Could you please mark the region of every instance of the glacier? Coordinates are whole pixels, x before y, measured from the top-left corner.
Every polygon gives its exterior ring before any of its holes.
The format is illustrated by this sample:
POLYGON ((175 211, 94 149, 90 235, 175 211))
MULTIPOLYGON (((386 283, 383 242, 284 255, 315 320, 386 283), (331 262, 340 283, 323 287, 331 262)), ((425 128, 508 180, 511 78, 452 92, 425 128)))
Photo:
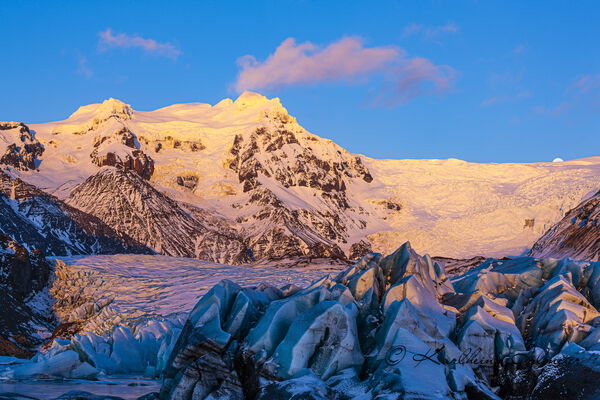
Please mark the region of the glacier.
MULTIPOLYGON (((594 398, 600 394, 596 383, 600 373, 600 262, 534 258, 490 259, 461 275, 447 276, 443 265, 426 256, 420 256, 407 243, 388 256, 371 252, 344 270, 231 267, 207 263, 198 268, 200 261, 163 257, 173 264, 160 264, 156 256, 124 256, 120 263, 110 262, 115 256, 98 256, 57 260, 64 292, 69 292, 69 278, 90 283, 90 298, 102 302, 101 286, 109 289, 104 295, 112 300, 103 307, 84 307, 88 312, 84 331, 68 339, 57 339, 30 360, 0 359, 0 377, 14 381, 41 376, 72 379, 100 379, 120 374, 161 378, 160 399, 277 399, 300 398, 329 399, 474 399, 522 398, 541 399, 567 392, 574 398, 594 398), (575 384, 578 375, 587 380, 575 384), (92 272, 104 271, 94 278, 92 272)), ((64 307, 64 316, 73 315, 75 308, 64 307)))

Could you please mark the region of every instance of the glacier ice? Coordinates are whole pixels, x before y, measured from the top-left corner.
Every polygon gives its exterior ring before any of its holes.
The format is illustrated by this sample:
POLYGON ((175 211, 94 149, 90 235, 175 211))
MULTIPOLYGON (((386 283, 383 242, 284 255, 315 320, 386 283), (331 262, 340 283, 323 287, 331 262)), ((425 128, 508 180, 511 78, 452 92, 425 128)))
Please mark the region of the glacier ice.
POLYGON ((290 286, 279 288, 265 284, 243 287, 227 279, 219 282, 198 301, 184 323, 148 320, 135 327, 117 326, 107 335, 85 333, 68 340, 57 340, 48 351, 27 362, 2 367, 1 376, 32 376, 45 367, 64 377, 127 372, 163 377, 160 399, 284 399, 288 398, 359 399, 491 399, 531 395, 533 399, 560 389, 573 379, 578 370, 585 376, 596 377, 599 369, 597 353, 600 349, 600 316, 598 312, 600 263, 594 262, 523 257, 499 260, 489 259, 466 273, 451 279, 445 275, 444 267, 427 256, 421 258, 407 243, 387 258, 372 252, 335 276, 327 275, 304 288, 290 286), (549 377, 554 370, 562 370, 564 378, 554 385, 549 377), (565 371, 570 362, 575 371, 565 371))
MULTIPOLYGON (((192 334, 187 340, 180 336, 177 347, 194 346, 193 356, 185 366, 175 363, 164 370, 165 382, 160 398, 177 399, 213 398, 210 394, 228 393, 235 398, 257 398, 376 399, 392 398, 415 399, 495 399, 512 395, 525 395, 533 390, 536 380, 535 371, 575 346, 586 354, 600 346, 596 302, 597 263, 524 257, 507 260, 487 260, 479 266, 451 280, 444 274, 444 266, 418 254, 407 243, 390 256, 369 254, 333 278, 327 275, 303 289, 289 294, 282 292, 275 298, 242 296, 224 320, 246 320, 245 333, 237 329, 230 338, 192 334), (222 373, 222 381, 211 380, 207 362, 212 362, 222 373), (190 379, 189 366, 202 362, 205 366, 194 369, 196 375, 190 379), (176 388, 188 388, 184 395, 176 388), (243 310, 251 310, 248 318, 243 310)), ((193 315, 187 320, 203 332, 218 326, 216 317, 199 327, 193 315)))

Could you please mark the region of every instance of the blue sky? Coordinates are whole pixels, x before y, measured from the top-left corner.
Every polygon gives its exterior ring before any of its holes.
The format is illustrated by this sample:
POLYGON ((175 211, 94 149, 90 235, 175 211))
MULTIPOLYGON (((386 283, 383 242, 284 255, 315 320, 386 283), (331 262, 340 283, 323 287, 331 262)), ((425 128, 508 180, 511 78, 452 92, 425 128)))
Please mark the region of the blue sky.
POLYGON ((115 97, 140 110, 150 110, 175 103, 192 102, 215 103, 248 87, 270 97, 277 96, 302 125, 314 133, 331 139, 351 151, 381 158, 456 158, 478 162, 526 162, 549 161, 556 157, 570 159, 600 155, 600 4, 596 1, 332 1, 275 1, 162 1, 31 1, 3 2, 0 6, 0 48, 4 57, 0 65, 3 94, 0 98, 0 120, 15 120, 32 123, 64 119, 79 106, 115 97))

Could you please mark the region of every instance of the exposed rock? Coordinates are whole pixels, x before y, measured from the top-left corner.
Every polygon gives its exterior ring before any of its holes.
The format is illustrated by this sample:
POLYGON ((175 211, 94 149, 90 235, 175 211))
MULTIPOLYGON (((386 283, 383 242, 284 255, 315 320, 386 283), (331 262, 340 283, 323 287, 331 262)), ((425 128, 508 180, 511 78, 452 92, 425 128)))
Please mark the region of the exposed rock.
POLYGON ((167 136, 163 138, 151 138, 143 136, 139 136, 139 141, 151 147, 157 153, 166 148, 178 149, 187 152, 198 152, 207 148, 200 140, 182 140, 176 139, 171 136, 167 136))
POLYGON ((365 240, 360 241, 352 244, 349 251, 348 258, 350 260, 357 260, 369 253, 372 252, 372 247, 369 242, 365 240))
POLYGON ((110 135, 99 135, 95 138, 94 149, 90 155, 94 164, 100 167, 105 166, 109 166, 118 167, 134 171, 144 179, 150 179, 154 171, 154 161, 147 155, 142 150, 138 149, 139 145, 135 136, 125 126, 110 135), (105 149, 112 149, 115 142, 124 146, 128 150, 122 151, 118 154, 113 151, 108 151, 105 149), (129 151, 127 148, 133 149, 129 151))
POLYGON ((140 150, 135 150, 130 153, 132 155, 126 155, 124 161, 120 157, 114 154, 116 153, 109 152, 103 155, 93 158, 93 163, 101 167, 104 166, 109 166, 120 167, 125 169, 134 171, 140 175, 143 179, 150 179, 154 171, 154 163, 152 159, 146 155, 140 150))
POLYGON ((44 148, 40 142, 35 138, 28 126, 22 123, 12 122, 0 122, 0 136, 6 145, 0 145, 0 164, 13 167, 19 170, 33 170, 37 168, 38 159, 37 158, 43 154, 44 148))
MULTIPOLYGON (((346 190, 351 180, 359 179, 369 183, 373 180, 361 157, 352 155, 340 149, 329 157, 311 147, 321 140, 301 130, 289 115, 277 112, 265 115, 265 125, 248 134, 235 136, 230 152, 233 157, 227 164, 236 174, 244 192, 249 193, 249 201, 238 206, 251 209, 258 205, 262 207, 255 213, 238 218, 243 227, 259 221, 248 229, 244 228, 242 234, 246 237, 256 259, 293 256, 348 258, 340 246, 346 243, 350 226, 362 228, 367 224, 359 215, 361 211, 353 209, 349 204, 346 190), (273 191, 271 183, 285 190, 291 188, 311 189, 324 205, 318 209, 308 206, 291 208, 280 199, 279 191, 273 191), (270 181, 269 187, 263 187, 261 182, 270 181)), ((353 257, 361 251, 355 247, 353 257)))
POLYGON ((12 287, 14 293, 18 299, 22 299, 35 290, 37 291, 43 289, 48 282, 50 270, 50 265, 39 250, 27 251, 24 247, 5 235, 0 235, 0 284, 6 284, 12 287))
POLYGON ((0 305, 0 355, 7 355, 28 358, 32 355, 31 350, 42 340, 35 332, 43 327, 49 330, 54 322, 54 316, 51 311, 38 305, 31 306, 27 303, 37 294, 43 291, 47 284, 50 276, 51 266, 39 250, 28 251, 25 247, 5 235, 0 235, 0 305))
POLYGON ((77 254, 150 253, 149 249, 141 245, 126 234, 114 230, 97 218, 70 206, 58 199, 18 179, 14 179, 0 170, 0 233, 4 233, 30 249, 38 249, 48 256, 63 256, 77 254))
POLYGON ((193 175, 190 175, 186 176, 177 176, 176 181, 178 185, 186 188, 192 190, 195 188, 198 182, 198 177, 193 175))
POLYGON ((116 231, 121 232, 161 254, 197 258, 219 262, 239 264, 250 260, 245 244, 238 238, 229 233, 221 233, 207 228, 167 196, 159 192, 137 174, 126 169, 106 168, 76 187, 66 201, 70 205, 97 217, 116 231))
MULTIPOLYGON (((26 343, 22 344, 15 341, 15 342, 12 341, 0 336, 0 356, 9 356, 18 358, 23 359, 28 359, 32 357, 35 353, 31 349, 34 347, 32 343, 26 343)), ((4 304, 10 305, 10 303, 6 302, 4 304)), ((11 312, 15 310, 11 308, 11 312)), ((0 294, 1 297, 5 295, 0 294)), ((4 300, 4 298, 0 297, 4 300)))
POLYGON ((445 257, 432 257, 432 260, 439 263, 444 265, 446 273, 450 276, 454 276, 463 274, 469 270, 483 263, 487 258, 480 256, 467 259, 456 259, 445 257))
MULTIPOLYGON (((317 189, 324 192, 345 192, 347 185, 343 178, 360 177, 367 182, 371 182, 372 178, 360 157, 344 156, 340 155, 338 160, 324 160, 308 147, 302 147, 295 134, 283 125, 273 131, 266 127, 261 127, 248 137, 239 135, 235 137, 230 153, 235 157, 228 166, 238 174, 239 181, 244 184, 244 191, 248 191, 260 185, 257 179, 259 175, 274 178, 285 187, 303 186, 317 189), (294 153, 294 158, 289 157, 283 146, 289 146, 294 153), (277 159, 278 163, 267 162, 268 158, 277 159)), ((341 193, 337 200, 341 205, 347 201, 341 193)))
POLYGON ((584 260, 600 261, 600 191, 593 196, 566 213, 565 217, 545 233, 533 246, 529 255, 540 257, 557 257, 555 258, 568 257, 584 260))
POLYGON ((274 259, 304 256, 314 258, 327 258, 346 259, 345 254, 335 242, 335 240, 342 240, 345 228, 337 216, 326 212, 314 210, 290 210, 268 189, 259 187, 253 191, 247 205, 260 206, 257 212, 236 222, 241 223, 259 221, 261 224, 253 224, 252 229, 241 229, 241 235, 248 238, 248 247, 252 250, 254 258, 258 260, 266 258, 274 259))
POLYGON ((561 354, 555 357, 547 364, 542 369, 536 385, 530 397, 532 400, 559 399, 591 400, 600 398, 600 386, 597 384, 600 379, 600 354, 581 351, 566 351, 565 354, 561 354))

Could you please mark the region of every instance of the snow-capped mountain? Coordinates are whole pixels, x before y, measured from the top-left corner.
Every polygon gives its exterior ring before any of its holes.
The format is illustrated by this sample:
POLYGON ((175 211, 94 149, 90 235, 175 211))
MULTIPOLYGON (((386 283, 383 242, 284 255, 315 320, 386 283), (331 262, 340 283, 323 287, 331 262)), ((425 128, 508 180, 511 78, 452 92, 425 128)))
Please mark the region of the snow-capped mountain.
POLYGON ((0 233, 7 235, 29 249, 36 249, 42 251, 46 256, 80 254, 148 253, 153 252, 148 248, 143 246, 121 231, 116 231, 97 218, 68 205, 56 198, 31 185, 0 171, 0 233))
POLYGON ((230 262, 298 256, 341 258, 356 258, 369 251, 389 252, 408 239, 420 251, 446 257, 499 256, 522 253, 567 211, 600 186, 600 157, 561 163, 514 164, 477 164, 454 160, 378 160, 350 153, 331 141, 307 132, 285 109, 277 98, 271 99, 247 91, 234 101, 226 99, 213 106, 199 103, 178 104, 145 113, 115 99, 82 107, 64 121, 20 126, 0 131, 0 138, 7 143, 5 166, 7 172, 65 201, 69 205, 99 218, 110 227, 163 254, 183 255, 230 262), (15 129, 27 129, 30 135, 17 135, 15 129))
POLYGON ((532 247, 531 254, 538 257, 563 257, 567 256, 576 259, 600 261, 600 191, 590 198, 584 201, 568 212, 563 219, 545 233, 532 247))
POLYGON ((133 170, 109 168, 101 170, 73 189, 65 202, 95 216, 119 232, 125 232, 135 240, 161 253, 175 256, 197 258, 225 263, 240 264, 251 260, 243 242, 237 238, 235 233, 228 234, 224 226, 221 233, 207 228, 189 212, 180 207, 176 202, 155 189, 133 170))

